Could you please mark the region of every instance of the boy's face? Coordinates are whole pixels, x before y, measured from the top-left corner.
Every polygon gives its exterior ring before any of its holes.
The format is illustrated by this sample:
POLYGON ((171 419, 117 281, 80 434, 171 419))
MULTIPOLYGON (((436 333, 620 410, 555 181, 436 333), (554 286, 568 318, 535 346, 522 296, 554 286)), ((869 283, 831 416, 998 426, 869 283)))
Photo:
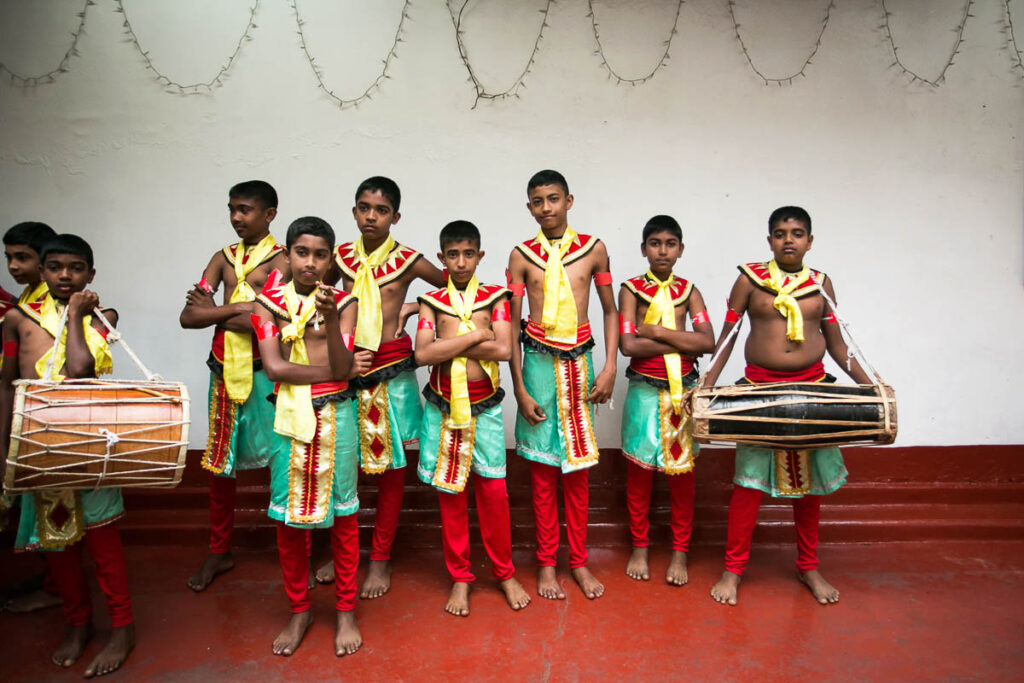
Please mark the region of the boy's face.
POLYGON ((288 254, 290 267, 293 279, 297 284, 307 288, 315 286, 318 282, 322 281, 332 261, 332 250, 327 241, 322 237, 306 234, 299 236, 290 248, 288 254))
POLYGON ((792 219, 777 223, 770 231, 768 238, 768 243, 779 266, 786 270, 793 271, 800 269, 803 263, 803 257, 810 249, 813 241, 813 237, 802 222, 792 219))
POLYGON ((52 253, 48 254, 43 265, 43 278, 46 282, 50 292, 55 299, 65 302, 75 293, 84 290, 88 284, 92 282, 95 274, 95 269, 91 268, 83 257, 77 255, 52 253))
POLYGON ((38 283, 41 279, 39 255, 35 250, 26 245, 5 245, 5 253, 9 272, 15 281, 21 285, 38 283))
POLYGON ((276 215, 277 211, 275 207, 264 207, 258 199, 247 197, 230 197, 228 204, 230 221, 237 234, 242 241, 248 243, 255 243, 268 233, 270 224, 276 215))
POLYGON ((467 284, 475 273, 480 261, 484 255, 484 251, 480 250, 477 242, 469 240, 460 240, 445 244, 442 251, 437 254, 440 261, 448 271, 450 280, 457 286, 463 286, 467 284))
POLYGON ((533 217, 543 230, 550 231, 565 227, 567 223, 567 211, 572 208, 573 200, 572 194, 566 194, 563 188, 558 184, 536 186, 528 191, 529 200, 527 206, 533 217))
POLYGON ((642 255, 647 258, 652 271, 658 274, 666 274, 671 272, 675 264, 683 253, 684 247, 680 239, 668 231, 660 231, 650 234, 641 246, 642 255))
POLYGON ((364 240, 376 243, 385 241, 390 232, 391 226, 399 221, 401 213, 394 211, 391 202, 378 191, 365 190, 357 197, 356 204, 352 210, 353 216, 362 235, 364 240))

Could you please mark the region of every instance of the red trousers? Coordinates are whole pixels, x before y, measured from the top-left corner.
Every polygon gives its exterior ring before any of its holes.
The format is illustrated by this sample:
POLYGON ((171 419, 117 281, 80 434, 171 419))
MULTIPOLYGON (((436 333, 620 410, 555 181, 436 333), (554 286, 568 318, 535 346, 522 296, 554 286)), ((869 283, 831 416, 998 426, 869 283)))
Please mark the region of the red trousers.
POLYGON ((390 559, 390 552, 398 526, 404 492, 405 468, 387 470, 379 475, 378 482, 377 505, 371 551, 369 557, 370 561, 385 561, 390 559))
MULTIPOLYGON (((292 613, 301 613, 310 610, 310 601, 308 587, 310 530, 297 528, 277 522, 277 542, 285 589, 289 600, 292 613)), ((336 607, 338 611, 354 611, 356 592, 356 575, 358 566, 359 554, 357 516, 353 514, 342 517, 336 517, 330 533, 335 579, 336 607)))
MULTIPOLYGON (((511 558, 511 540, 510 515, 505 480, 471 475, 481 533, 485 549, 492 563, 492 570, 495 578, 501 581, 511 578, 515 573, 511 558)), ((468 489, 454 495, 443 491, 438 492, 441 518, 442 538, 445 563, 453 582, 471 583, 476 579, 471 571, 468 508, 468 489)))
POLYGON ((557 506, 557 488, 559 476, 561 477, 565 508, 565 517, 570 553, 570 568, 584 567, 587 562, 587 551, 586 542, 589 498, 588 473, 586 469, 562 474, 560 468, 530 461, 530 466, 537 541, 537 560, 539 566, 556 566, 556 558, 559 542, 559 528, 557 506))
MULTIPOLYGON (((725 570, 741 576, 748 562, 753 531, 763 494, 760 490, 734 485, 729 508, 727 542, 725 557, 725 570)), ((804 573, 817 569, 818 565, 817 552, 821 496, 806 495, 800 498, 792 498, 792 503, 797 534, 798 556, 796 566, 799 572, 804 573)))
MULTIPOLYGON (((626 491, 633 548, 647 547, 649 543, 649 511, 655 470, 641 467, 632 461, 627 461, 627 487, 626 491)), ((672 550, 687 553, 692 532, 695 488, 695 480, 694 471, 687 473, 667 476, 670 493, 671 529, 672 533, 672 550)))
POLYGON ((232 477, 225 477, 210 474, 210 496, 209 513, 211 530, 209 547, 211 554, 225 554, 230 552, 235 513, 236 495, 236 479, 232 477))
POLYGON ((65 617, 72 626, 82 626, 92 622, 92 610, 90 592, 82 562, 82 545, 87 546, 96 567, 97 580, 105 596, 112 627, 116 628, 126 626, 133 622, 131 599, 128 588, 126 565, 124 553, 116 523, 87 530, 83 542, 76 543, 58 552, 46 552, 50 574, 62 599, 65 617))

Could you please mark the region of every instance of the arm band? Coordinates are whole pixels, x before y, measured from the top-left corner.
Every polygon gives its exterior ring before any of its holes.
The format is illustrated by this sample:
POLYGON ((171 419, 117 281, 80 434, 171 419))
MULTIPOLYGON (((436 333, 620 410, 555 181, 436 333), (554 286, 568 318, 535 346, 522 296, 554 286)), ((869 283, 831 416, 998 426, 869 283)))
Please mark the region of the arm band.
POLYGON ((611 272, 601 272, 599 273, 595 273, 593 278, 595 285, 599 286, 612 285, 613 282, 611 272))
POLYGON ((19 351, 19 341, 11 340, 3 343, 3 358, 17 358, 19 351))
POLYGON ((827 323, 838 323, 838 319, 836 317, 834 313, 831 313, 826 316, 825 315, 824 322, 827 323))
POLYGON ((620 334, 636 334, 636 327, 634 323, 626 320, 620 314, 620 334))
POLYGON ((210 294, 213 294, 215 290, 210 286, 205 276, 205 274, 197 285, 197 287, 210 294))
POLYGON ((250 314, 250 320, 258 341, 259 341, 272 337, 276 337, 279 335, 279 331, 276 325, 269 321, 261 325, 259 316, 250 314))
POLYGON ((709 316, 706 309, 691 317, 691 321, 694 326, 700 324, 709 322, 709 316))
POLYGON ((492 316, 492 322, 503 321, 510 322, 510 310, 508 300, 502 302, 500 306, 495 309, 492 316))
POLYGON ((731 309, 727 309, 725 320, 726 324, 735 323, 739 322, 741 320, 741 316, 736 312, 731 309))
POLYGON ((508 288, 511 292, 513 297, 520 298, 524 296, 526 291, 526 287, 525 283, 509 283, 508 288))
POLYGON ((350 351, 354 351, 354 336, 349 334, 344 333, 340 336, 342 336, 342 340, 346 348, 350 351))
POLYGON ((435 324, 429 320, 421 318, 418 323, 417 330, 435 330, 435 324))

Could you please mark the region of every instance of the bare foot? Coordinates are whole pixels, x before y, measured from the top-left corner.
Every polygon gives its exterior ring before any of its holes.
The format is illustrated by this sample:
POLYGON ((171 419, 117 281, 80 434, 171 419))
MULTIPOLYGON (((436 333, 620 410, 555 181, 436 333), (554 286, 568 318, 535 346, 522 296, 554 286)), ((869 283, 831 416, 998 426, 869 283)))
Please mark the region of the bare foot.
POLYGON ((314 569, 310 565, 307 584, 307 590, 310 591, 314 589, 317 584, 316 577, 314 569))
POLYGON ((315 579, 317 583, 324 584, 329 584, 334 582, 334 572, 333 559, 325 563, 318 568, 315 573, 315 579))
POLYGON ((340 657, 353 654, 362 646, 363 642, 361 634, 358 628, 352 611, 339 611, 337 614, 337 632, 335 642, 335 646, 336 656, 340 657))
POLYGON ((274 655, 290 656, 297 650, 313 620, 310 610, 292 615, 288 624, 272 644, 272 651, 274 655))
POLYGON ((79 626, 72 626, 68 628, 64 639, 52 655, 52 660, 56 665, 67 668, 73 665, 81 655, 94 634, 94 630, 91 624, 79 626))
POLYGON ((13 613, 26 613, 54 606, 60 605, 63 601, 59 595, 52 594, 40 588, 11 599, 5 603, 4 609, 13 613))
POLYGON ((818 602, 823 605, 834 604, 839 602, 840 592, 826 581, 816 569, 799 575, 800 580, 808 587, 818 602))
POLYGON ((666 582, 671 585, 680 586, 687 584, 688 580, 687 557, 686 552, 673 550, 666 575, 666 582))
POLYGON ((523 609, 530 603, 530 597, 526 591, 516 578, 512 577, 498 583, 504 593, 509 606, 515 611, 523 609))
POLYGON ((89 665, 84 674, 85 679, 112 673, 122 666, 135 644, 135 633, 134 624, 129 624, 125 626, 113 628, 108 642, 89 665))
POLYGON ((465 617, 469 615, 469 600, 470 584, 465 582, 455 582, 452 586, 449 596, 444 608, 447 613, 457 616, 465 617))
POLYGON ((728 571, 724 571, 722 577, 711 589, 711 595, 714 600, 720 603, 735 606, 738 601, 738 588, 741 577, 738 575, 728 571))
POLYGON ((368 570, 359 596, 364 599, 373 599, 381 597, 390 589, 391 581, 391 568, 389 560, 379 561, 370 560, 368 570))
POLYGON ((538 567, 537 591, 539 595, 547 599, 556 600, 564 600, 566 596, 557 578, 555 567, 548 566, 538 567))
POLYGON ((648 560, 648 547, 634 547, 626 568, 626 574, 631 578, 638 581, 645 581, 649 580, 650 576, 648 560))
POLYGON ((572 575, 579 586, 585 597, 592 600, 600 597, 604 594, 605 590, 604 586, 597 580, 586 566, 582 566, 571 570, 572 575))
POLYGON ((215 577, 234 568, 234 564, 233 559, 230 553, 222 554, 211 554, 207 556, 198 572, 187 580, 187 586, 197 593, 204 590, 208 587, 215 577))

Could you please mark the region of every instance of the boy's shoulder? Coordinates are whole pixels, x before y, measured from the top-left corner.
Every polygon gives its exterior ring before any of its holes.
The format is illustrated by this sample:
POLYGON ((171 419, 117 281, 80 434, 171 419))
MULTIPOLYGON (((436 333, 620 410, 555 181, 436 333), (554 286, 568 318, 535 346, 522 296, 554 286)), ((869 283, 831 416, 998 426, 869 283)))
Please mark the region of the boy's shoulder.
MULTIPOLYGON (((774 295, 776 291, 770 286, 771 278, 768 262, 754 262, 737 265, 738 270, 756 287, 774 295)), ((820 285, 827 277, 825 273, 809 267, 811 277, 797 287, 792 293, 795 298, 799 298, 813 294, 819 291, 820 285)))
MULTIPOLYGON (((385 284, 399 278, 423 255, 416 250, 395 241, 388 258, 382 265, 375 269, 374 276, 379 285, 385 284)), ((342 243, 337 246, 335 252, 335 259, 344 276, 350 279, 354 279, 360 266, 356 251, 356 241, 342 243)))
MULTIPOLYGON (((649 304, 658 291, 658 285, 645 274, 626 280, 621 285, 639 299, 649 304)), ((669 289, 670 296, 675 306, 681 305, 689 298, 694 288, 693 282, 674 275, 673 282, 669 289)))
MULTIPOLYGON (((473 311, 491 308, 499 301, 510 296, 510 291, 505 287, 498 285, 479 284, 476 297, 473 307, 473 311)), ((454 316, 458 315, 452 306, 448 290, 444 288, 426 292, 417 299, 421 302, 439 312, 454 316)))
MULTIPOLYGON (((584 257, 592 251, 601 241, 595 236, 581 233, 577 233, 563 260, 563 264, 567 265, 584 257)), ((535 237, 518 244, 515 248, 532 263, 542 269, 546 267, 548 255, 535 237)))

